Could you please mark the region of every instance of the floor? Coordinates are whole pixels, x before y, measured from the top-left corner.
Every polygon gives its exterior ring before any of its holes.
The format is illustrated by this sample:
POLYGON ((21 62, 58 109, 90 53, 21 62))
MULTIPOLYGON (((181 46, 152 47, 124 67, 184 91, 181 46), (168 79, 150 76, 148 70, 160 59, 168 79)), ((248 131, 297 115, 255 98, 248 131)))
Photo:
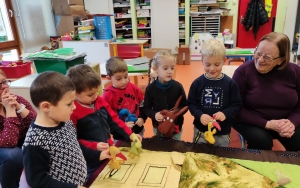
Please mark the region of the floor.
MULTIPOLYGON (((202 65, 201 61, 191 61, 190 65, 176 65, 177 72, 176 73, 176 77, 175 79, 180 82, 183 86, 187 96, 188 94, 189 88, 193 80, 204 73, 203 65, 202 65)), ((189 142, 193 141, 192 140, 193 134, 193 119, 192 115, 188 112, 184 115, 185 120, 184 122, 182 140, 189 142)), ((239 148, 241 147, 241 143, 237 133, 233 128, 231 134, 231 138, 230 147, 234 147, 239 148)), ((148 118, 145 124, 145 137, 152 137, 153 135, 152 127, 151 123, 151 119, 148 118)), ((278 150, 283 152, 284 148, 277 140, 274 140, 274 145, 273 150, 278 150)), ((146 78, 140 77, 138 81, 139 85, 146 87, 148 79, 146 78)), ((242 63, 238 62, 233 62, 229 65, 239 65, 242 63)))

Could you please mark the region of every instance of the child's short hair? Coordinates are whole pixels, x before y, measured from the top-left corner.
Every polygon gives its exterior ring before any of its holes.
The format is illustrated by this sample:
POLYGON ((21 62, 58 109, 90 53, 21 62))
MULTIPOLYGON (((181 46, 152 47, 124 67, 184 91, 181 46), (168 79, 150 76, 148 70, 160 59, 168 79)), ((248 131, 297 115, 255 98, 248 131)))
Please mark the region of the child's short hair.
POLYGON ((95 72, 90 66, 84 64, 80 64, 73 67, 69 68, 66 75, 72 80, 76 88, 76 93, 80 93, 88 89, 90 90, 94 88, 98 88, 101 84, 101 82, 100 75, 95 72))
POLYGON ((161 50, 159 51, 154 55, 153 60, 152 58, 149 62, 148 77, 148 84, 150 84, 151 79, 151 75, 150 77, 152 67, 158 67, 159 63, 162 58, 174 58, 174 62, 175 62, 175 58, 173 54, 166 50, 161 50))
POLYGON ((201 47, 201 55, 204 56, 221 56, 224 60, 226 56, 226 50, 224 44, 220 40, 214 39, 209 39, 204 42, 201 47))
POLYGON ((30 88, 30 96, 33 104, 38 108, 40 103, 44 101, 46 101, 52 104, 53 105, 57 105, 57 103, 61 100, 65 93, 69 92, 70 91, 75 91, 75 87, 73 83, 69 78, 62 74, 57 72, 48 71, 48 72, 41 73, 33 82, 30 88))
POLYGON ((122 58, 118 57, 113 57, 109 59, 106 63, 106 71, 108 76, 113 76, 115 73, 128 71, 128 68, 126 63, 122 58))

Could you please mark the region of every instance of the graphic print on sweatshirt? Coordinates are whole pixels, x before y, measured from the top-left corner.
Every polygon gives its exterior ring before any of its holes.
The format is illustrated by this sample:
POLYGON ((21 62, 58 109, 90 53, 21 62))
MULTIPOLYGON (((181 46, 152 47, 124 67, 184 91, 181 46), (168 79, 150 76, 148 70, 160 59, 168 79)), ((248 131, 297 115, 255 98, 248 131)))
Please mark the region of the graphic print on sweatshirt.
POLYGON ((224 92, 222 88, 220 87, 206 87, 202 90, 201 105, 205 108, 213 108, 218 109, 222 107, 223 105, 223 98, 224 92))
POLYGON ((134 95, 130 94, 123 94, 125 95, 121 95, 118 100, 117 105, 120 107, 117 110, 118 113, 121 109, 125 108, 130 111, 131 114, 136 114, 139 107, 139 105, 135 103, 136 97, 134 95))

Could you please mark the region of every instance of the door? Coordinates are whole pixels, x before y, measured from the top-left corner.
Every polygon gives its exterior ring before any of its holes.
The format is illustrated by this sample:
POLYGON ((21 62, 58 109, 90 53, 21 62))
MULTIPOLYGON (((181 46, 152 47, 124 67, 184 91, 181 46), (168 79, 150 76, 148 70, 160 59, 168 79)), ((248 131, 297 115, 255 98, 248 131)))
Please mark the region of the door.
POLYGON ((238 15, 237 32, 237 45, 235 46, 242 48, 255 48, 257 45, 260 39, 265 35, 273 31, 274 30, 277 5, 277 0, 272 0, 273 5, 272 8, 271 16, 269 17, 269 21, 259 28, 259 31, 257 32, 256 39, 254 39, 254 35, 252 30, 246 31, 244 25, 241 23, 243 18, 245 15, 248 5, 249 0, 239 0, 239 11, 238 15))

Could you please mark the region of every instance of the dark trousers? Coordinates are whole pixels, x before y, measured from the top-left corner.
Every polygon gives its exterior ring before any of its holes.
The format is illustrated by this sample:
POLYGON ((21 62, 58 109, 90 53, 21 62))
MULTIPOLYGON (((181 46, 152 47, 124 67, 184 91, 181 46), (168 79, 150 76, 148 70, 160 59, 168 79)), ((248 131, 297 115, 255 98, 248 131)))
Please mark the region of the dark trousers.
POLYGON ((279 142, 285 147, 286 151, 300 151, 300 127, 296 128, 295 131, 294 135, 290 138, 281 137, 276 131, 270 130, 265 129, 265 128, 238 122, 233 127, 234 129, 242 135, 247 142, 248 146, 249 147, 246 148, 251 149, 272 150, 273 144, 273 139, 278 139, 279 142))
POLYGON ((0 180, 2 188, 17 188, 19 187, 19 183, 23 168, 23 159, 22 152, 21 148, 17 147, 13 148, 0 148, 0 180))

